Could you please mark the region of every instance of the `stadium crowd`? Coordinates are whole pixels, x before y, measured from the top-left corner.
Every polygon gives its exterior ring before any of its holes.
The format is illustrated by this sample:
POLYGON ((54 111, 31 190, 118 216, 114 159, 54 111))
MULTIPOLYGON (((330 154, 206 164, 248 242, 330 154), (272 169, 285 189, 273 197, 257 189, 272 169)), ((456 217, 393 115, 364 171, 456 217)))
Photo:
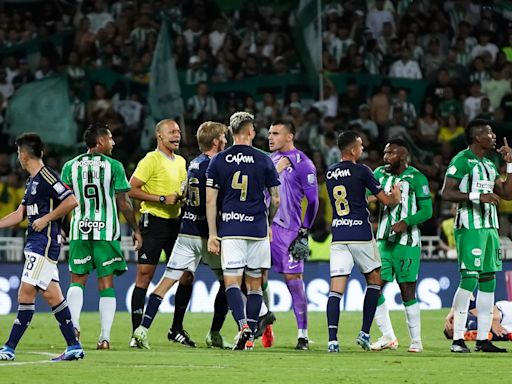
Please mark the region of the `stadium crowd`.
MULTIPOLYGON (((391 138, 402 137, 411 147, 412 164, 427 175, 434 198, 434 218, 422 228, 425 235, 437 235, 441 218, 450 214, 450 205, 442 205, 439 193, 445 169, 453 155, 464 146, 463 127, 470 119, 481 117, 491 120, 497 133, 503 135, 512 117, 512 25, 497 1, 442 1, 410 0, 324 1, 322 13, 324 99, 320 100, 306 99, 298 92, 291 92, 281 99, 270 93, 262 96, 234 94, 224 101, 209 94, 208 85, 217 82, 228 82, 267 74, 276 75, 305 72, 293 36, 294 17, 274 6, 245 6, 239 10, 223 11, 215 2, 203 0, 105 1, 54 0, 27 5, 3 4, 0 14, 0 51, 60 33, 65 36, 59 50, 51 42, 41 45, 40 60, 35 64, 14 51, 2 57, 0 65, 0 130, 2 137, 0 160, 1 193, 0 206, 17 203, 20 195, 11 191, 22 188, 23 181, 17 170, 4 123, 9 98, 23 84, 60 72, 68 75, 73 112, 81 131, 88 121, 108 122, 117 144, 114 153, 129 169, 141 156, 137 141, 148 110, 143 91, 122 94, 99 83, 84 91, 88 69, 111 69, 141 85, 141 90, 149 83, 151 62, 158 35, 161 10, 172 22, 173 48, 177 69, 183 73, 185 84, 197 86, 197 94, 185 101, 187 131, 192 131, 204 120, 224 121, 237 109, 255 114, 258 131, 255 145, 268 150, 267 134, 270 123, 279 118, 291 119, 297 128, 296 145, 312 157, 317 168, 321 203, 316 225, 319 238, 326 236, 329 212, 323 175, 326 168, 339 160, 340 154, 336 144, 337 133, 350 128, 361 132, 365 149, 362 161, 373 169, 382 164, 382 143, 391 138), (395 89, 387 78, 375 90, 357 82, 362 73, 392 78, 424 79, 429 83, 420 109, 411 103, 407 88, 395 89), (329 79, 329 74, 338 72, 352 74, 341 93, 329 79)), ((501 235, 510 236, 511 203, 500 204, 501 235)), ((182 144, 182 152, 188 160, 196 153, 196 147, 182 144)), ((49 157, 46 164, 58 170, 64 158, 49 157)))

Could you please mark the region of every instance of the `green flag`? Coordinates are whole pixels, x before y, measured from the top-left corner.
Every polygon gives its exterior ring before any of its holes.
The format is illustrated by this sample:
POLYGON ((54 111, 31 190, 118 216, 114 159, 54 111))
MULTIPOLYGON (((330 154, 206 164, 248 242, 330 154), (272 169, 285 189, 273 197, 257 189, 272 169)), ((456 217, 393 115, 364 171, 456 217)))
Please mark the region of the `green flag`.
POLYGON ((302 62, 304 63, 310 85, 315 89, 318 88, 319 76, 322 65, 321 31, 319 27, 319 18, 321 15, 318 11, 318 2, 321 0, 300 0, 298 9, 295 13, 295 27, 294 29, 296 41, 298 42, 298 50, 301 56, 302 62))
POLYGON ((76 144, 77 131, 77 126, 74 120, 68 93, 68 86, 66 76, 54 76, 23 85, 13 96, 8 105, 6 116, 6 120, 8 125, 8 132, 14 136, 26 132, 38 132, 45 143, 58 144, 66 146, 71 146, 76 144))
POLYGON ((175 118, 179 116, 183 113, 184 109, 183 101, 181 97, 181 91, 174 59, 172 52, 172 41, 170 33, 169 22, 164 18, 162 22, 158 38, 151 65, 151 77, 149 87, 148 101, 151 108, 151 116, 157 120, 168 118, 175 118))

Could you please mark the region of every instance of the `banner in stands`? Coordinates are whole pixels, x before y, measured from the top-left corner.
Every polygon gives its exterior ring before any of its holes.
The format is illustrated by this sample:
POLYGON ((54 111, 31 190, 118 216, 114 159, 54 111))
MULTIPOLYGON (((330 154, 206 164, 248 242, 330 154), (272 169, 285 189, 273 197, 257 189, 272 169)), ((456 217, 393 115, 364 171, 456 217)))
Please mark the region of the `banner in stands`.
MULTIPOLYGON (((423 310, 446 308, 451 306, 454 293, 458 286, 459 276, 455 262, 432 262, 422 262, 417 288, 418 300, 423 310)), ((306 264, 305 278, 306 290, 309 301, 308 310, 313 311, 325 311, 329 292, 329 264, 324 262, 306 264)), ((213 303, 219 284, 207 266, 202 265, 198 270, 189 309, 193 312, 213 312, 213 303)), ((23 266, 19 264, 0 264, 0 315, 17 312, 17 293, 23 266)), ((350 280, 342 302, 342 310, 353 311, 362 311, 365 284, 363 276, 359 272, 355 272, 350 280)), ((272 294, 271 310, 279 312, 291 310, 291 297, 281 276, 271 272, 269 284, 272 294)), ((129 271, 114 280, 118 301, 117 308, 121 311, 128 311, 134 286, 135 264, 129 264, 129 271)), ((84 311, 98 311, 98 292, 94 274, 89 278, 84 297, 84 311)), ((384 291, 388 307, 392 310, 403 309, 398 287, 395 283, 387 286, 384 291)), ((497 285, 496 300, 507 299, 505 279, 505 272, 500 272, 497 277, 497 285)), ((160 309, 161 312, 174 312, 174 296, 177 284, 165 297, 160 309)), ((59 267, 62 288, 65 293, 69 283, 69 273, 66 265, 61 263, 59 267)), ((36 311, 49 311, 49 307, 39 297, 36 311)), ((158 266, 155 276, 154 283, 162 276, 164 264, 158 266)), ((512 262, 504 262, 504 271, 512 269, 512 262)), ((152 283, 148 293, 155 287, 152 283)))

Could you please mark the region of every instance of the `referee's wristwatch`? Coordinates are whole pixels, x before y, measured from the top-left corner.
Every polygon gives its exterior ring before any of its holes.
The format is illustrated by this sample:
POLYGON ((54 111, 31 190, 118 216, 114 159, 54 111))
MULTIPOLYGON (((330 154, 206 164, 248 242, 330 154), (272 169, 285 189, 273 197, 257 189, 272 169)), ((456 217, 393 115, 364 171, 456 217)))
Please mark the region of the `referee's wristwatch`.
POLYGON ((159 202, 162 204, 165 202, 166 198, 164 195, 161 195, 159 198, 159 202))

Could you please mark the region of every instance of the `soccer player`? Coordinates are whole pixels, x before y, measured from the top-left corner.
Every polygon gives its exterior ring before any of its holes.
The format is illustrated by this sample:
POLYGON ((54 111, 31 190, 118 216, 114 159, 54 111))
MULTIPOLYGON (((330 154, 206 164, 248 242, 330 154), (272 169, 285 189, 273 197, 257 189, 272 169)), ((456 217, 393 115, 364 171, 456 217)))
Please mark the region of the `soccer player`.
MULTIPOLYGON (((488 339, 495 341, 512 341, 512 302, 507 300, 497 301, 493 308, 493 315, 491 329, 490 333, 488 335, 488 339)), ((464 335, 464 340, 475 340, 478 334, 478 312, 476 309, 476 301, 474 297, 471 297, 469 308, 469 312, 464 335)), ((453 327, 454 311, 453 306, 445 319, 444 334, 448 339, 453 339, 453 327)))
POLYGON ((219 154, 212 159, 207 170, 206 211, 209 230, 208 250, 216 255, 220 254, 228 304, 240 329, 235 341, 234 349, 254 349, 254 335, 262 302, 262 269, 270 268, 270 251, 271 225, 279 205, 279 177, 271 159, 263 152, 251 146, 256 133, 253 124, 254 117, 246 112, 237 112, 230 116, 230 124, 234 137, 234 145, 219 154), (240 288, 244 271, 247 290, 247 300, 245 309, 240 288), (267 212, 264 192, 268 190, 270 194, 270 205, 267 212), (219 198, 220 218, 217 226, 218 211, 217 198, 219 198))
MULTIPOLYGON (((138 253, 138 259, 136 279, 131 301, 132 321, 132 332, 141 324, 144 310, 146 293, 159 261, 162 250, 169 257, 176 240, 180 227, 181 204, 184 196, 187 177, 186 162, 183 157, 175 153, 179 146, 181 138, 181 129, 174 120, 166 119, 156 124, 155 131, 157 142, 156 150, 149 152, 138 164, 130 180, 131 188, 129 196, 141 201, 140 211, 142 215, 139 225, 143 238, 143 244, 138 253)), ((175 311, 172 325, 168 332, 168 339, 188 346, 195 347, 195 343, 183 329, 182 323, 192 292, 192 275, 188 272, 183 274, 175 296, 175 311)), ((133 336, 130 342, 131 347, 138 346, 133 336)))
POLYGON ((71 187, 80 204, 73 212, 70 228, 70 244, 69 267, 71 274, 71 283, 67 293, 67 299, 75 329, 78 335, 80 331, 80 315, 83 304, 83 292, 89 275, 95 268, 98 276, 99 308, 101 331, 96 349, 110 349, 110 334, 116 310, 116 298, 113 281, 113 275, 120 275, 128 269, 120 244, 120 226, 118 216, 118 209, 122 212, 133 231, 133 238, 138 250, 142 244, 142 237, 136 222, 132 205, 128 195, 130 188, 123 166, 120 162, 110 157, 115 144, 110 131, 106 125, 93 122, 84 133, 84 140, 87 147, 87 153, 78 156, 64 164, 62 171, 62 181, 71 187))
POLYGON ((333 210, 332 231, 332 241, 330 249, 330 271, 331 281, 327 307, 327 317, 329 338, 328 347, 328 352, 340 352, 337 337, 340 309, 340 302, 354 263, 358 266, 365 277, 367 285, 363 306, 363 318, 361 330, 355 341, 365 350, 370 350, 370 330, 382 284, 380 274, 381 262, 375 245, 367 207, 366 192, 367 188, 382 204, 395 206, 400 200, 400 191, 398 186, 394 186, 391 191, 391 195, 387 195, 380 187, 372 172, 367 166, 357 163, 363 151, 362 139, 356 131, 345 131, 338 136, 338 146, 341 152, 341 161, 329 167, 326 173, 326 181, 330 202, 333 210))
POLYGON ((228 127, 220 123, 208 121, 201 124, 197 132, 197 140, 202 154, 191 161, 188 171, 187 203, 183 217, 179 234, 164 274, 154 291, 150 294, 148 303, 141 324, 135 331, 133 335, 141 348, 149 348, 147 332, 156 314, 164 296, 181 277, 185 271, 194 274, 201 259, 210 266, 219 280, 220 286, 214 303, 214 316, 210 330, 206 338, 207 345, 223 348, 231 348, 231 345, 225 342, 220 332, 228 310, 220 260, 218 256, 210 254, 207 250, 208 226, 206 218, 206 170, 212 157, 224 149, 227 141, 225 135, 228 127))
POLYGON ((278 171, 280 180, 280 205, 272 224, 272 235, 271 248, 272 266, 275 271, 284 275, 285 281, 292 298, 292 304, 298 328, 298 341, 295 349, 304 350, 309 350, 307 308, 308 303, 303 280, 304 266, 304 260, 295 260, 289 250, 291 244, 298 237, 307 239, 308 232, 312 225, 318 209, 318 188, 316 178, 316 170, 311 160, 294 146, 295 127, 292 122, 284 121, 276 121, 271 126, 269 132, 269 147, 272 152, 271 158, 278 171), (302 208, 301 203, 304 196, 308 202, 304 220, 302 220, 302 208))
MULTIPOLYGON (((420 313, 419 305, 416 299, 416 282, 418 277, 421 254, 421 244, 419 225, 429 219, 432 215, 432 203, 427 178, 419 171, 408 164, 408 148, 405 142, 399 138, 388 142, 384 150, 384 165, 377 168, 373 173, 385 192, 389 193, 393 185, 399 184, 402 197, 400 204, 394 207, 380 206, 379 224, 376 236, 378 248, 382 261, 381 276, 384 285, 395 278, 399 286, 404 306, 411 342, 408 352, 422 352, 420 313)), ((375 315, 375 322, 384 335, 371 345, 372 350, 397 349, 398 343, 390 319, 384 296, 380 295, 375 315)))
POLYGON ((502 269, 501 253, 499 240, 497 207, 500 197, 506 200, 512 200, 512 177, 508 176, 512 171, 512 151, 505 138, 504 145, 498 151, 507 163, 507 178, 504 182, 499 178, 500 174, 493 162, 484 156, 496 148, 496 136, 488 122, 480 119, 474 119, 465 128, 465 139, 470 146, 456 155, 451 161, 447 169, 442 192, 443 200, 459 203, 455 223, 455 232, 456 246, 461 279, 459 287, 455 294, 453 302, 454 314, 454 330, 451 351, 457 353, 466 353, 470 352, 464 341, 464 334, 470 298, 474 289, 478 286, 476 305, 478 313, 478 332, 475 351, 488 352, 506 352, 506 349, 496 347, 486 338, 491 327, 496 281, 495 274, 502 269))
POLYGON ((26 243, 24 250, 26 260, 22 274, 18 296, 19 304, 17 317, 13 324, 9 338, 5 344, 0 350, 0 360, 14 360, 16 347, 27 328, 34 314, 36 296, 40 290, 42 296, 50 306, 68 346, 63 354, 53 359, 54 361, 75 360, 84 358, 84 352, 75 335, 69 309, 60 287, 57 264, 61 246, 60 237, 62 218, 78 205, 72 191, 62 183, 56 173, 45 166, 42 160, 43 152, 43 144, 40 136, 35 133, 25 133, 15 139, 18 150, 18 157, 21 167, 28 172, 30 176, 26 184, 25 194, 18 209, 0 220, 0 228, 12 227, 28 217, 28 224, 26 243))

